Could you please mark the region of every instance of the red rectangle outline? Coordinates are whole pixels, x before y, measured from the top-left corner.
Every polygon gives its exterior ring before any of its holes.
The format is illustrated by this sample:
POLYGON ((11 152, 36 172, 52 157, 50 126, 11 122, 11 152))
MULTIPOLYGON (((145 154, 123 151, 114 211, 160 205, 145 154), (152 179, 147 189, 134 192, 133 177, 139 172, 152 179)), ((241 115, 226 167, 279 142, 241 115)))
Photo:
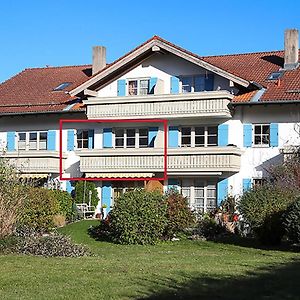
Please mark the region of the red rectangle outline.
POLYGON ((68 180, 73 181, 77 180, 88 181, 140 181, 163 180, 167 180, 167 129, 168 121, 165 119, 135 119, 137 120, 131 119, 92 119, 88 120, 76 119, 60 119, 59 122, 59 176, 60 180, 68 180), (163 177, 150 178, 144 177, 146 178, 85 178, 77 177, 63 178, 62 174, 63 172, 63 167, 62 158, 63 154, 62 145, 62 137, 63 123, 151 123, 149 122, 159 123, 163 123, 164 129, 164 169, 164 173, 163 177))

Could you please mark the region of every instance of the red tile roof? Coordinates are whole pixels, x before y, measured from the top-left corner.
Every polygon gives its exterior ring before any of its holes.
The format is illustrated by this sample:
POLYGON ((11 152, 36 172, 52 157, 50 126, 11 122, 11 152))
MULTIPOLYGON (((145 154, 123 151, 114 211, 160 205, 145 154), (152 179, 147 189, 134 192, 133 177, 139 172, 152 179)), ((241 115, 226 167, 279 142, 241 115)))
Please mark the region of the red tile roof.
MULTIPOLYGON (((68 109, 76 111, 85 109, 79 104, 71 105, 75 99, 70 96, 67 92, 77 87, 92 77, 91 73, 91 65, 84 65, 82 66, 71 66, 39 68, 27 69, 8 80, 0 84, 0 113, 52 112, 62 111, 68 109), (53 89, 63 82, 71 82, 72 84, 62 91, 53 91, 53 89)), ((155 35, 144 43, 118 59, 111 64, 112 65, 144 45, 154 40, 158 40, 178 49, 198 59, 200 59, 248 81, 253 81, 267 88, 259 101, 300 101, 300 67, 292 71, 286 71, 280 81, 268 81, 267 78, 271 73, 277 71, 283 67, 283 51, 264 52, 240 54, 212 56, 202 57, 175 45, 155 35)), ((235 103, 252 101, 251 100, 256 93, 252 91, 246 92, 236 96, 232 99, 235 103)), ((99 72, 104 71, 109 65, 99 72)))
MULTIPOLYGON (((300 67, 295 70, 290 71, 286 71, 279 81, 273 81, 267 80, 268 76, 273 72, 277 71, 283 67, 284 61, 284 51, 273 51, 271 52, 264 52, 229 55, 214 56, 202 57, 203 60, 249 81, 254 81, 260 84, 266 88, 266 92, 261 96, 260 101, 300 101, 300 67), (292 90, 297 91, 293 93, 292 90)), ((245 96, 241 97, 235 97, 234 102, 245 102, 245 96)))
POLYGON ((83 65, 81 66, 72 66, 56 67, 38 68, 26 69, 10 79, 4 82, 0 86, 0 113, 46 112, 55 111, 62 111, 75 101, 67 92, 73 88, 81 84, 91 76, 91 65, 83 65), (69 82, 72 84, 62 91, 52 91, 56 87, 63 82, 69 82))

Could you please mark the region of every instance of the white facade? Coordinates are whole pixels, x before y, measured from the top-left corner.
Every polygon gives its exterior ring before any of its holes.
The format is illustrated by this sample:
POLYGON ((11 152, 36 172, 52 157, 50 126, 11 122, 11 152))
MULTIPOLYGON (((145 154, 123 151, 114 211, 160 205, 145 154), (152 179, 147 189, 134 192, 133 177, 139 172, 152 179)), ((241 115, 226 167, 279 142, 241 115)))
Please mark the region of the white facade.
MULTIPOLYGON (((20 133, 41 132, 54 131, 55 148, 51 150, 51 162, 56 161, 57 170, 49 170, 45 162, 37 160, 32 169, 28 167, 24 172, 34 174, 45 174, 55 180, 59 180, 59 119, 102 119, 97 123, 65 123, 62 131, 63 177, 68 178, 91 177, 96 179, 108 178, 97 182, 102 203, 111 207, 115 196, 119 193, 135 186, 141 186, 142 181, 130 182, 124 179, 133 178, 160 178, 164 177, 164 157, 165 135, 163 123, 155 123, 155 119, 167 120, 168 153, 167 170, 168 180, 163 181, 164 189, 174 186, 189 198, 190 205, 203 210, 211 210, 229 193, 233 195, 240 195, 247 184, 253 180, 267 177, 269 168, 283 160, 280 149, 288 145, 300 145, 298 126, 300 119, 298 104, 262 104, 252 103, 237 105, 233 109, 230 103, 239 90, 239 86, 221 75, 215 73, 172 54, 154 54, 140 63, 103 84, 97 91, 97 96, 84 100, 87 114, 81 113, 49 115, 8 116, 0 118, 0 147, 7 148, 6 156, 13 160, 32 161, 40 149, 19 149, 20 133), (250 144, 245 145, 245 124, 251 129, 250 144), (109 119, 138 120, 147 119, 147 122, 119 123, 109 119), (9 150, 7 138, 14 133, 14 149, 9 150), (258 126, 264 126, 261 135, 255 133, 258 126), (179 82, 174 93, 173 78, 179 82), (108 180, 115 177, 121 179, 119 182, 108 180), (149 92, 153 78, 153 92, 149 92), (45 168, 37 166, 40 162, 45 168), (120 94, 121 82, 123 90, 120 94)), ((62 181, 62 189, 70 189, 66 181, 62 181)), ((50 144, 50 136, 46 142, 50 144)))

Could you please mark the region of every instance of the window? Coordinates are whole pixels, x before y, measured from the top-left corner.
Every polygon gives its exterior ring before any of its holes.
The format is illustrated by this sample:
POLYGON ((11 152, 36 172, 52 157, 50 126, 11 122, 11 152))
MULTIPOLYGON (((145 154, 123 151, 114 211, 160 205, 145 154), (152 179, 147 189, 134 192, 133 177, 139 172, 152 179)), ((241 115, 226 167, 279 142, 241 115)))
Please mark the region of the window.
POLYGON ((116 129, 115 132, 115 147, 118 148, 124 148, 125 143, 124 142, 124 129, 116 129))
POLYGON ((181 129, 181 146, 184 147, 190 147, 191 145, 191 127, 184 127, 182 128, 181 129))
POLYGON ((215 182, 211 181, 207 181, 207 185, 206 188, 207 192, 206 199, 206 210, 209 211, 213 211, 216 207, 216 187, 215 182))
POLYGON ((262 125, 254 125, 254 145, 261 146, 269 146, 270 142, 270 125, 264 124, 262 125))
POLYGON ((187 198, 189 203, 190 207, 201 213, 214 210, 216 208, 217 200, 216 181, 212 180, 198 179, 183 179, 182 182, 181 192, 183 196, 187 198))
POLYGON ((127 129, 126 132, 126 144, 127 148, 134 148, 135 146, 135 129, 127 129))
POLYGON ((195 127, 182 127, 181 130, 181 146, 184 147, 200 147, 217 146, 218 144, 218 130, 217 126, 199 126, 195 127))
POLYGON ((181 92, 184 93, 194 92, 209 91, 213 90, 213 74, 208 74, 204 75, 182 76, 180 77, 181 87, 181 92))
POLYGON ((72 84, 69 82, 65 82, 58 85, 58 86, 53 89, 53 91, 61 91, 65 89, 66 88, 72 84))
POLYGON ((39 150, 47 150, 47 132, 40 132, 39 135, 39 150))
POLYGON ((137 129, 133 128, 125 129, 121 128, 117 128, 114 130, 115 142, 115 148, 133 148, 137 147, 140 148, 144 148, 149 147, 149 140, 148 136, 149 130, 148 128, 141 128, 137 129))
POLYGON ((142 148, 148 147, 148 129, 139 129, 139 147, 142 148))
POLYGON ((282 71, 276 71, 278 72, 273 72, 268 76, 267 80, 277 80, 281 78, 283 76, 284 72, 282 71))
POLYGON ((195 180, 194 187, 194 206, 197 211, 204 212, 205 208, 205 183, 206 182, 202 181, 195 180))
POLYGON ((77 149, 88 149, 88 130, 77 130, 77 149))
POLYGON ((138 80, 129 80, 128 83, 128 95, 145 95, 149 94, 149 79, 140 79, 138 80))
POLYGON ((218 131, 217 126, 208 126, 210 127, 206 127, 207 137, 206 145, 209 146, 216 146, 217 144, 217 133, 218 131))
POLYGON ((18 134, 18 142, 17 146, 18 150, 47 150, 47 132, 21 132, 19 133, 18 134))
POLYGON ((37 134, 36 132, 33 132, 29 133, 29 150, 37 150, 37 134))
POLYGON ((18 150, 26 150, 26 133, 18 133, 18 150))

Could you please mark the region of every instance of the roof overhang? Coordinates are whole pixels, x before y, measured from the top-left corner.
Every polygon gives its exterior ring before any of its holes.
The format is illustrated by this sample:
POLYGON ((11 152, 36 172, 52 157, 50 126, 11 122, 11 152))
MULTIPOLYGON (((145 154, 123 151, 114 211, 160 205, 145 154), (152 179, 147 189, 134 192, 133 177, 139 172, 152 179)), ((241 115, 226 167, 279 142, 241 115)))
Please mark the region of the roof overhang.
POLYGON ((92 89, 97 85, 101 86, 101 81, 110 77, 121 73, 127 71, 131 67, 140 63, 140 62, 157 53, 170 53, 175 55, 183 59, 214 73, 234 82, 235 83, 244 87, 248 87, 250 84, 250 82, 242 78, 228 72, 211 64, 204 61, 198 56, 166 41, 158 37, 154 37, 148 41, 109 65, 101 71, 85 82, 68 93, 72 96, 77 95, 85 90, 92 89))

